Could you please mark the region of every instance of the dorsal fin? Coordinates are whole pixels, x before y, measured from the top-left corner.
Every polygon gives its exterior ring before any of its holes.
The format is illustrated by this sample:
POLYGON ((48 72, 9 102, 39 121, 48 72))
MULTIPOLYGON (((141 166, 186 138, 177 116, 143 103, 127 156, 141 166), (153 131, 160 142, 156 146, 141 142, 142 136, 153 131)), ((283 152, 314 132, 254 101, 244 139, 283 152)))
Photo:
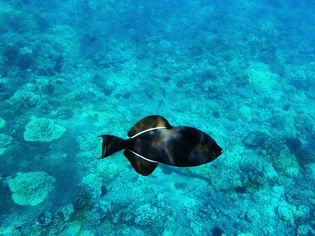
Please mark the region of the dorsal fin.
POLYGON ((144 176, 148 176, 149 175, 154 171, 158 164, 157 162, 146 159, 145 159, 139 155, 129 150, 125 150, 124 153, 124 154, 127 158, 133 167, 136 171, 138 173, 144 176))
POLYGON ((146 130, 160 127, 163 128, 172 128, 172 127, 169 123, 164 117, 156 115, 151 115, 153 116, 148 116, 144 118, 139 121, 133 126, 131 128, 128 132, 128 136, 131 137, 135 136, 135 135, 146 130))

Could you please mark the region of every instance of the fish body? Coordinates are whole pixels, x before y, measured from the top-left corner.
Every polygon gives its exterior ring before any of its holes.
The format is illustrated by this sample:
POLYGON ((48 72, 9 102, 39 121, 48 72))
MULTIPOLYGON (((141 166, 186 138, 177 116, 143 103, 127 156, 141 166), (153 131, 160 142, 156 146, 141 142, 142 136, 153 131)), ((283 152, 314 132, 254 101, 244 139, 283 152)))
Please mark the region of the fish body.
POLYGON ((222 149, 209 135, 202 131, 195 128, 184 126, 172 127, 166 119, 160 116, 149 116, 142 119, 133 126, 128 133, 129 139, 124 140, 120 138, 110 135, 100 135, 103 139, 102 158, 104 158, 120 150, 125 149, 124 154, 138 173, 144 175, 148 175, 152 173, 156 167, 158 163, 181 167, 196 166, 210 162, 214 160, 222 154, 222 149))
POLYGON ((134 138, 130 139, 131 145, 131 150, 140 155, 150 160, 169 165, 186 167, 189 166, 195 166, 207 163, 215 159, 219 153, 221 155, 221 149, 209 135, 195 128, 183 126, 175 127, 170 129, 166 128, 162 128, 146 132, 134 138))

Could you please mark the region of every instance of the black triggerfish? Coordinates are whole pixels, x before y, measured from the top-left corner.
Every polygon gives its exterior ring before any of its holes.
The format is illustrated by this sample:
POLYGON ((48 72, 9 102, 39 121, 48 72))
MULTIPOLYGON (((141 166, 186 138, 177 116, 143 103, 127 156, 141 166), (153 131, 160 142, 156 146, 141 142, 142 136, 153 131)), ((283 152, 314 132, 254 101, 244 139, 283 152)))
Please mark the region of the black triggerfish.
POLYGON ((223 153, 222 148, 207 134, 195 128, 183 126, 172 127, 166 119, 157 115, 152 115, 144 118, 137 122, 128 132, 129 139, 124 139, 111 135, 99 135, 103 138, 102 149, 102 156, 99 158, 105 158, 120 150, 124 150, 124 154, 130 162, 135 170, 140 174, 146 176, 152 173, 159 163, 181 167, 198 166, 213 161, 223 153))

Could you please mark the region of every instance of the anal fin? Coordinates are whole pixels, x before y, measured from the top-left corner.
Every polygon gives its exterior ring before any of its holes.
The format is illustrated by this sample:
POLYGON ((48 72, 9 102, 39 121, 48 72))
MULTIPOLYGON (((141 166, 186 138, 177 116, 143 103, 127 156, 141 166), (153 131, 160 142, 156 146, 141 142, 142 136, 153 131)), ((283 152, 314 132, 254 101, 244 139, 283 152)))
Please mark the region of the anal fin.
POLYGON ((158 164, 157 162, 153 161, 149 161, 142 158, 136 154, 128 150, 126 150, 125 149, 124 154, 127 158, 133 167, 136 171, 138 173, 144 176, 148 176, 149 175, 154 171, 158 164))

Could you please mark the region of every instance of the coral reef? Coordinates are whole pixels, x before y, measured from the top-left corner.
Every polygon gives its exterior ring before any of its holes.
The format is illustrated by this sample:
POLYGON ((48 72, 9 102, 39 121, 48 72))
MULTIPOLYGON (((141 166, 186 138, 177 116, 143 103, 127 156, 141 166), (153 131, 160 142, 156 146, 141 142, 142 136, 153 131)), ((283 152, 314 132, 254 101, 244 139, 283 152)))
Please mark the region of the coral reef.
POLYGON ((49 192, 53 190, 53 183, 55 182, 55 178, 49 175, 46 172, 39 171, 35 172, 31 172, 23 173, 18 174, 15 178, 9 178, 8 183, 9 187, 12 192, 12 198, 16 204, 23 205, 28 205, 35 206, 41 203, 45 200, 49 193, 49 192))
POLYGON ((149 204, 143 204, 145 205, 141 205, 136 209, 134 213, 135 215, 135 224, 140 226, 144 226, 156 221, 157 213, 157 208, 152 206, 149 204))
POLYGON ((2 118, 0 116, 0 129, 5 127, 6 123, 6 121, 2 118))
POLYGON ((2 133, 0 133, 0 155, 4 154, 6 147, 12 143, 13 138, 9 135, 2 133))
POLYGON ((24 90, 17 90, 19 91, 15 92, 13 96, 12 96, 8 99, 6 101, 12 108, 15 112, 15 113, 19 114, 20 112, 24 112, 30 109, 38 104, 40 100, 40 96, 30 91, 24 90))
POLYGON ((102 191, 101 189, 102 185, 101 178, 97 177, 96 175, 90 174, 84 177, 83 177, 82 181, 77 187, 75 197, 73 204, 73 205, 75 209, 88 209, 94 205, 98 200, 101 195, 102 191))
POLYGON ((1 133, 0 136, 0 147, 5 147, 12 143, 13 138, 9 135, 1 133))
POLYGON ((277 83, 277 75, 272 72, 271 71, 269 65, 260 62, 256 62, 256 63, 251 64, 247 70, 246 70, 248 77, 249 83, 258 94, 261 95, 275 98, 275 93, 279 93, 279 90, 276 89, 277 83))
POLYGON ((34 142, 34 141, 49 142, 53 140, 58 139, 62 136, 65 131, 65 128, 60 125, 56 124, 54 120, 46 118, 38 118, 34 116, 33 116, 30 121, 26 124, 24 134, 24 140, 34 142))
POLYGON ((283 149, 278 156, 273 159, 273 165, 280 175, 285 175, 292 178, 298 175, 299 173, 299 166, 298 162, 293 154, 287 149, 283 149))

